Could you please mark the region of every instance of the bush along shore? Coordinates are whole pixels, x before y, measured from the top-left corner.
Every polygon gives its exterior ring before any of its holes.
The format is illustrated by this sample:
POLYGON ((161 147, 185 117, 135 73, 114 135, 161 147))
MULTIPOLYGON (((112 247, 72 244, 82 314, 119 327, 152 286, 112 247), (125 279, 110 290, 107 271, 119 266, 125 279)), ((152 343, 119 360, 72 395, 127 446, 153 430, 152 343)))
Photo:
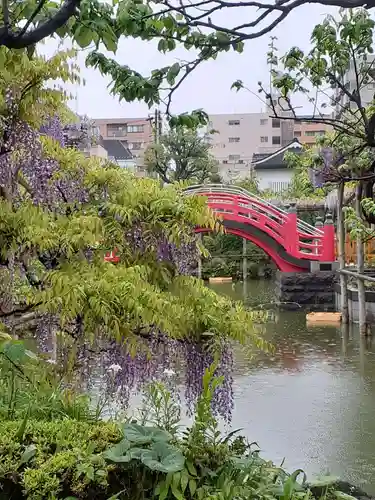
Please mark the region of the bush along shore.
POLYGON ((205 371, 202 383, 202 393, 197 403, 191 426, 184 430, 180 425, 180 404, 165 384, 153 383, 145 390, 143 404, 134 419, 115 421, 101 421, 99 412, 91 409, 88 400, 56 387, 44 400, 42 412, 38 394, 38 411, 30 404, 21 420, 17 406, 26 395, 10 397, 8 411, 1 407, 0 460, 0 499, 52 500, 56 499, 125 500, 172 500, 243 500, 252 498, 268 500, 317 499, 345 500, 370 498, 365 492, 333 477, 325 477, 310 483, 301 469, 290 473, 259 456, 259 451, 236 431, 223 435, 218 428, 218 421, 213 417, 211 406, 215 391, 223 381, 214 375, 216 368, 214 364, 205 371))

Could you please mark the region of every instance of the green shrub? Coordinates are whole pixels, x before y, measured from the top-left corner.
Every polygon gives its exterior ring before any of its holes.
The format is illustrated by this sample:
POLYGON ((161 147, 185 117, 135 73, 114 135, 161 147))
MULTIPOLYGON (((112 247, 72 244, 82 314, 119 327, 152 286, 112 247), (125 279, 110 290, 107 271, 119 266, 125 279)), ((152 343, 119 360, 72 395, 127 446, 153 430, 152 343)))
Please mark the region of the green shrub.
POLYGON ((94 485, 98 489, 97 496, 86 496, 86 498, 106 498, 107 478, 111 468, 105 461, 101 454, 112 443, 117 443, 122 437, 122 433, 117 424, 101 422, 95 424, 67 419, 53 422, 29 420, 21 442, 17 436, 23 421, 4 421, 0 423, 1 430, 0 437, 0 481, 1 489, 10 495, 21 494, 22 490, 25 496, 17 497, 35 500, 50 498, 59 498, 59 493, 70 494, 82 494, 94 485))

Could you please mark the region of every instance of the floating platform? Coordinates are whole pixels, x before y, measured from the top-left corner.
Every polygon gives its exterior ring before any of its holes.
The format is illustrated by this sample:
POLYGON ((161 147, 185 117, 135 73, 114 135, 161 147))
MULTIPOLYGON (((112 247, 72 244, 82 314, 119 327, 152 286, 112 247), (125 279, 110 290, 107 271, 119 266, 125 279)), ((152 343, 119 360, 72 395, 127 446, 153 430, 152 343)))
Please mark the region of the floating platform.
POLYGON ((209 279, 209 283, 228 283, 232 282, 232 277, 210 277, 209 279))
POLYGON ((306 315, 306 322, 308 326, 325 326, 323 325, 330 326, 336 326, 340 325, 342 316, 340 312, 312 312, 306 315))

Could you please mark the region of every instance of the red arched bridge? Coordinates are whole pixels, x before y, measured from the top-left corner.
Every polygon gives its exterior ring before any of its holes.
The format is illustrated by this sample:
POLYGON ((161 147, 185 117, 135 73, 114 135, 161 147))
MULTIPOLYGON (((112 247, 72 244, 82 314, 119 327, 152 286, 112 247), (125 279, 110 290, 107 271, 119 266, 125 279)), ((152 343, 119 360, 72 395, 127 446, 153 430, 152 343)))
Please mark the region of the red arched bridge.
MULTIPOLYGON (((286 272, 293 272, 310 271, 312 261, 331 263, 335 260, 335 233, 332 220, 325 223, 322 228, 317 228, 297 218, 296 211, 287 212, 241 188, 216 184, 190 186, 185 191, 185 195, 198 195, 206 197, 209 207, 219 215, 227 232, 249 240, 265 251, 275 263, 280 270, 286 272)), ((105 260, 118 263, 119 259, 115 251, 107 254, 105 260)), ((196 232, 208 232, 208 228, 197 228, 196 232)))
MULTIPOLYGON (((265 251, 281 271, 292 272, 309 271, 313 260, 328 263, 335 261, 335 233, 332 220, 327 221, 322 228, 317 228, 297 218, 296 212, 283 210, 241 188, 229 186, 212 184, 191 186, 185 190, 185 195, 200 195, 206 197, 209 207, 219 215, 227 232, 249 240, 265 251)), ((197 228, 197 232, 205 232, 210 230, 204 228, 197 228)))

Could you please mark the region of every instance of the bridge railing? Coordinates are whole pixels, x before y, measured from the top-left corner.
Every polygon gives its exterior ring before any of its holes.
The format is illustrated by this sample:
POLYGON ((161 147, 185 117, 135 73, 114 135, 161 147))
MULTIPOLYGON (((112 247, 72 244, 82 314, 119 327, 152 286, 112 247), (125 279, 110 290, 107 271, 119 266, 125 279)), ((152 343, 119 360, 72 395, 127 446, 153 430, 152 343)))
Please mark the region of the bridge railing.
POLYGON ((207 185, 191 186, 184 192, 188 195, 196 194, 208 197, 208 203, 212 210, 226 218, 248 223, 267 233, 282 246, 291 255, 297 258, 312 260, 334 260, 331 255, 334 247, 327 246, 327 241, 332 239, 331 228, 319 229, 298 219, 296 213, 289 213, 258 197, 241 188, 213 184, 207 185))
MULTIPOLYGON (((229 185, 217 184, 202 184, 198 185, 193 185, 186 188, 184 192, 188 194, 221 193, 226 194, 224 193, 243 196, 245 198, 250 201, 256 200, 264 206, 277 210, 279 214, 288 215, 287 211, 277 207, 268 201, 259 197, 243 188, 229 185)), ((323 231, 297 218, 297 225, 298 229, 307 234, 316 235, 323 235, 323 231)))

